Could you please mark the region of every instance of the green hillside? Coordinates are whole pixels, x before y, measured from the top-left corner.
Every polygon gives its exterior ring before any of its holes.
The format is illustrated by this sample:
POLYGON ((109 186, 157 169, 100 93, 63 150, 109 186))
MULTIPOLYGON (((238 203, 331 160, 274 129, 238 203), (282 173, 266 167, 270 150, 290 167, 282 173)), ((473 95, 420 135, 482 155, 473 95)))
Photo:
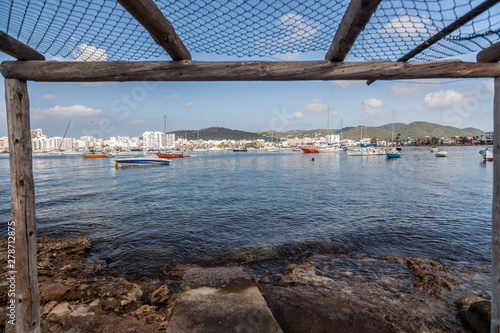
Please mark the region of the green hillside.
MULTIPOLYGON (((404 127, 408 125, 404 123, 394 123, 394 130, 396 133, 399 129, 404 127)), ((393 124, 392 123, 384 125, 378 127, 392 132, 392 128, 393 124)))
POLYGON ((198 131, 199 133, 199 139, 208 140, 221 140, 225 139, 232 140, 248 140, 267 139, 263 135, 251 132, 236 130, 220 127, 213 127, 204 129, 196 130, 181 130, 170 132, 168 134, 174 134, 178 137, 185 138, 189 140, 198 140, 198 131))
POLYGON ((463 130, 468 132, 472 134, 474 136, 480 136, 484 135, 484 131, 481 130, 476 128, 470 127, 466 127, 468 128, 464 128, 463 130))
POLYGON ((432 123, 424 122, 420 121, 411 123, 399 129, 397 133, 400 133, 402 138, 408 138, 406 137, 416 138, 428 136, 433 137, 444 137, 467 136, 473 136, 472 134, 465 130, 450 126, 445 126, 432 123))

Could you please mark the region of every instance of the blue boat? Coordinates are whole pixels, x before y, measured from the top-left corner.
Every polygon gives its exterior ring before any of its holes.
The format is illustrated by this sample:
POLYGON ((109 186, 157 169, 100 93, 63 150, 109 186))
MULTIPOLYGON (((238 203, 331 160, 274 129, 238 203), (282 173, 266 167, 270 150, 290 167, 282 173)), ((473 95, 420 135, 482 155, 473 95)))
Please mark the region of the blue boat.
POLYGON ((400 158, 402 154, 401 152, 394 148, 392 148, 386 152, 386 156, 388 159, 399 158, 400 158))
POLYGON ((170 160, 162 158, 154 157, 147 156, 142 154, 140 154, 130 158, 116 159, 115 162, 115 167, 122 166, 135 166, 156 165, 169 165, 170 160))

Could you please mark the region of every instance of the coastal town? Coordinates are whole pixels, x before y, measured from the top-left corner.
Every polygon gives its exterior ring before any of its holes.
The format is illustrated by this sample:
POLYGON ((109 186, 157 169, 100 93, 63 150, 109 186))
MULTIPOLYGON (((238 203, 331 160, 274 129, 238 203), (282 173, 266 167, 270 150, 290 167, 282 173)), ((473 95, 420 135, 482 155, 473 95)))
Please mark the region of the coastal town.
MULTIPOLYGON (((231 138, 218 140, 211 139, 207 140, 201 139, 190 140, 185 137, 158 131, 145 131, 141 137, 113 136, 108 139, 85 136, 79 138, 49 137, 43 133, 42 129, 33 129, 31 135, 32 149, 34 153, 39 153, 65 151, 74 151, 83 152, 89 149, 123 151, 174 149, 187 150, 197 150, 201 149, 213 151, 231 149, 240 147, 253 148, 292 148, 310 146, 323 146, 334 145, 350 147, 373 144, 384 147, 392 145, 391 139, 385 140, 369 137, 358 140, 344 139, 338 134, 325 134, 317 133, 312 136, 294 137, 266 136, 262 139, 250 139, 236 140, 231 138)), ((405 146, 438 145, 491 145, 493 141, 493 132, 486 132, 482 135, 446 137, 426 136, 414 138, 395 138, 393 142, 405 146)), ((0 137, 0 152, 8 152, 9 147, 8 136, 0 137)))

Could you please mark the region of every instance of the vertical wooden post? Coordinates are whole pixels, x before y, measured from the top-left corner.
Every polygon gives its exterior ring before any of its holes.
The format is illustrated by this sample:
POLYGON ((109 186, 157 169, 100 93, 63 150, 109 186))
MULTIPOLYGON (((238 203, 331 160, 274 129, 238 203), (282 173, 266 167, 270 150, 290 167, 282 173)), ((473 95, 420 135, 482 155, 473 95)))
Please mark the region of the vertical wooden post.
POLYGON ((16 298, 16 332, 40 332, 40 317, 39 294, 37 276, 36 236, 34 183, 32 165, 32 155, 29 110, 29 101, 26 81, 14 79, 6 79, 5 83, 10 163, 12 207, 12 218, 15 230, 15 244, 16 298))
POLYGON ((493 152, 494 156, 493 160, 494 164, 493 177, 493 194, 492 217, 492 267, 491 272, 492 280, 491 293, 492 301, 491 324, 491 333, 500 333, 500 77, 494 77, 494 104, 493 108, 494 128, 493 152))

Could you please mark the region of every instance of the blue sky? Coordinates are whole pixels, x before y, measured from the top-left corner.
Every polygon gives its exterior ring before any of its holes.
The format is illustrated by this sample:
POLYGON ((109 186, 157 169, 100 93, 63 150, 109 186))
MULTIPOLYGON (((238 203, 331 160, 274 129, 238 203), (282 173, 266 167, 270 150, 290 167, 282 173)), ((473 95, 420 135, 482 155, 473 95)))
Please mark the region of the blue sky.
MULTIPOLYGON (((418 80, 378 81, 369 86, 360 81, 261 82, 182 82, 146 83, 139 82, 86 84, 80 83, 45 83, 29 82, 32 128, 41 128, 47 136, 63 136, 72 113, 74 117, 74 136, 90 135, 92 122, 94 122, 94 135, 106 138, 113 136, 140 136, 145 130, 162 131, 164 115, 167 115, 167 131, 187 129, 198 129, 215 126, 219 126, 248 131, 306 129, 327 128, 327 109, 330 108, 330 129, 339 128, 341 119, 344 126, 353 126, 361 123, 361 106, 364 101, 365 108, 363 124, 375 126, 391 123, 394 109, 396 122, 426 121, 463 128, 474 127, 487 131, 492 130, 493 79, 448 79, 444 80, 418 80)), ((7 135, 4 97, 0 104, 0 136, 7 135)), ((293 55, 294 60, 315 60, 324 58, 324 54, 319 52, 293 55)), ((193 59, 210 61, 215 60, 235 60, 240 58, 193 54, 193 59)), ((260 60, 277 60, 280 56, 264 58, 260 60)), ((474 54, 461 59, 474 61, 474 54)), ((11 60, 7 55, 1 55, 0 60, 11 60)))

